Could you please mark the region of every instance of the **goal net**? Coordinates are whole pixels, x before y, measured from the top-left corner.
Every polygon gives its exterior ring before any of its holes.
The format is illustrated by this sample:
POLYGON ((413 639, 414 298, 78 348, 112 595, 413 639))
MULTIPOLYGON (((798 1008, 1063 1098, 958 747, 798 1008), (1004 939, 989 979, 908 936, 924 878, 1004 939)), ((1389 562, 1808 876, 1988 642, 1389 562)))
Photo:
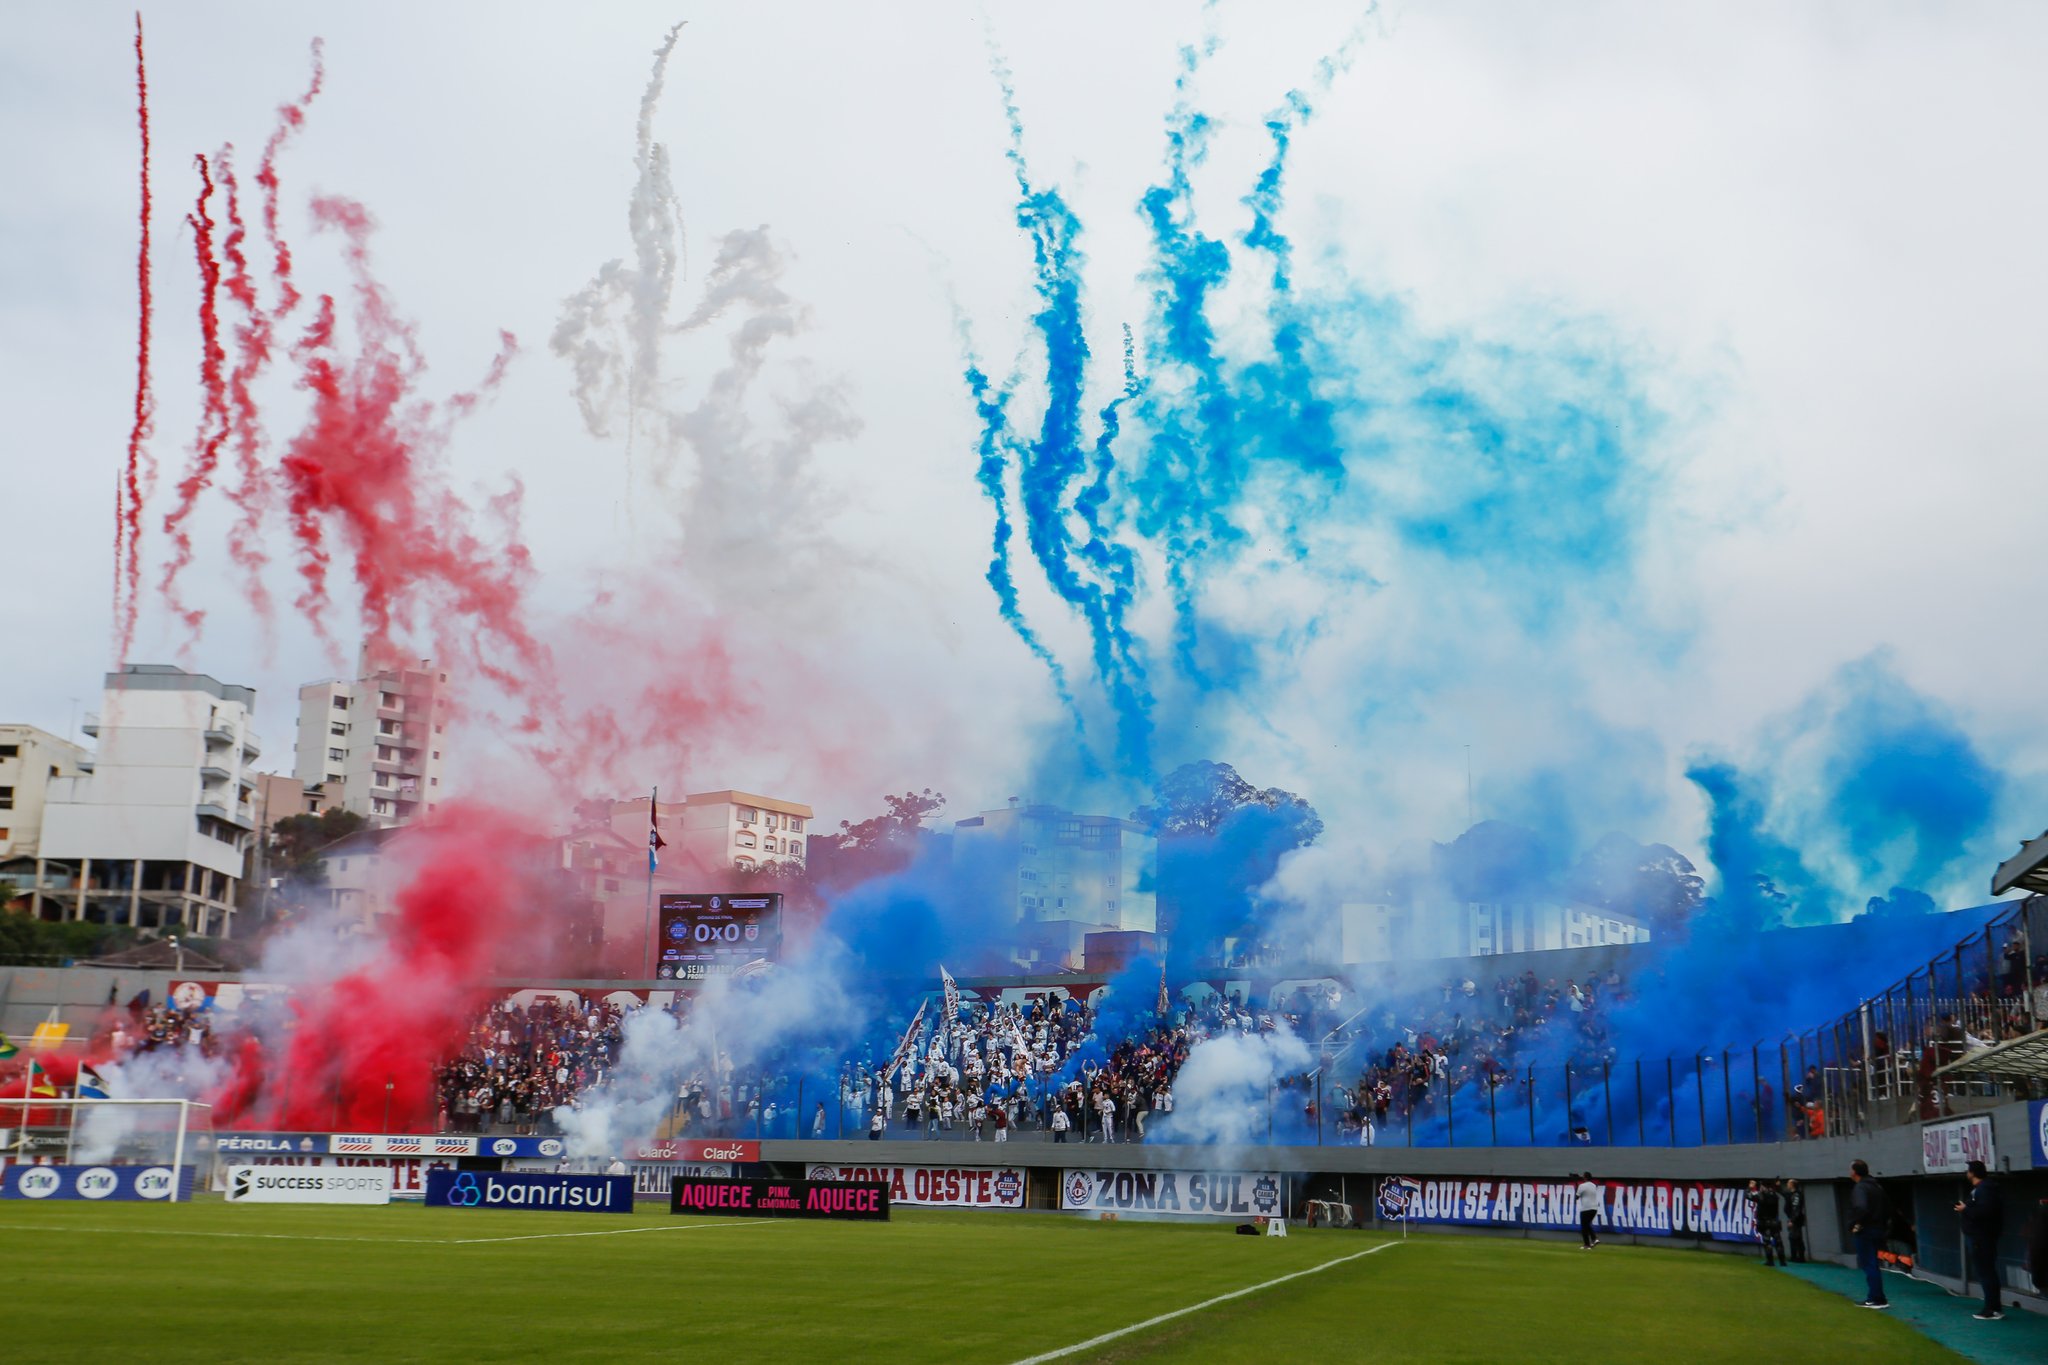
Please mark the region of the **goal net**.
POLYGON ((203 1188, 216 1156, 210 1105, 182 1099, 122 1099, 32 1098, 24 1100, 0 1100, 0 1154, 8 1165, 52 1167, 63 1173, 57 1181, 40 1181, 20 1190, 21 1174, 7 1181, 4 1189, 13 1197, 36 1198, 35 1189, 78 1198, 127 1197, 171 1201, 183 1200, 196 1185, 203 1188), (86 1179, 88 1170, 105 1173, 86 1179))

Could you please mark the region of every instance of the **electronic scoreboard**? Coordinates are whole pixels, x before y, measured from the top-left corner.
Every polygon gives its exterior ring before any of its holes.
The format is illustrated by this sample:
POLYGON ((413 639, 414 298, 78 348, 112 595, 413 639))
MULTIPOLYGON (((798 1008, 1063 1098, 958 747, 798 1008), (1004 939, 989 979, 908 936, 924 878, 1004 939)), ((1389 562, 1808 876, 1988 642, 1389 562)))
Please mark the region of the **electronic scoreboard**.
POLYGON ((661 979, 692 979, 727 973, 756 960, 776 960, 780 951, 782 894, 664 894, 659 899, 657 977, 661 979))

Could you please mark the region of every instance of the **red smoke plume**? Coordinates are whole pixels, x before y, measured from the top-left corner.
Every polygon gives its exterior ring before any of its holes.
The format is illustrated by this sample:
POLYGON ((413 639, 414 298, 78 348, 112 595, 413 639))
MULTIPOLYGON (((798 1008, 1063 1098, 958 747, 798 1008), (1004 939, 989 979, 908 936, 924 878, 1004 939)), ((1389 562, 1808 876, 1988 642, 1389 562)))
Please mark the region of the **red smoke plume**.
POLYGON ((141 513, 154 472, 145 447, 153 429, 154 399, 151 389, 150 357, 152 313, 151 244, 150 131, 142 20, 138 11, 135 17, 136 90, 141 149, 140 164, 140 239, 138 257, 139 322, 134 410, 123 478, 117 500, 115 614, 117 659, 124 660, 132 642, 139 604, 141 513))
POLYGON ((161 586, 168 603, 195 635, 203 621, 204 612, 184 607, 177 595, 176 578, 192 561, 191 538, 185 524, 213 474, 230 427, 225 372, 226 354, 220 338, 218 302, 222 272, 214 250, 214 223, 207 208, 216 188, 205 155, 193 157, 202 184, 192 213, 185 220, 193 228, 195 252, 201 280, 200 323, 202 344, 200 373, 204 401, 190 469, 178 484, 176 505, 164 519, 164 530, 172 543, 171 557, 165 568, 161 586))
POLYGON ((527 857, 534 846, 529 826, 503 811, 454 802, 410 836, 410 855, 417 859, 372 959, 337 979, 295 990, 290 1005, 294 1025, 283 1044, 272 1038, 268 1049, 251 1034, 238 1038, 228 1058, 233 1074, 211 1097, 219 1123, 240 1127, 373 1129, 388 1120, 397 1132, 434 1119, 432 1066, 456 1051, 488 993, 486 984, 503 950, 527 943, 525 906, 545 910, 546 889, 535 884, 527 857))

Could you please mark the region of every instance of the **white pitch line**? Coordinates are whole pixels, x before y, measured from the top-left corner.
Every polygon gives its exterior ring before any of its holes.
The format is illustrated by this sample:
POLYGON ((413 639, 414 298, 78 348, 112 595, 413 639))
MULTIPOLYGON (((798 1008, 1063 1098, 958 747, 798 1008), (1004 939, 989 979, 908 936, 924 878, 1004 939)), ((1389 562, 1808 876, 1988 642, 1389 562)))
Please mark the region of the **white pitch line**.
POLYGON ((1386 1242, 1362 1251, 1335 1258, 1324 1263, 1230 1292, 1105 1333, 1081 1342, 1020 1360, 1014 1365, 1035 1365, 1080 1353, 1175 1319, 1300 1278, 1315 1274, 1388 1248, 1398 1243, 1386 1242))
POLYGON ((644 1232, 657 1232, 755 1225, 777 1221, 772 1219, 742 1220, 723 1220, 685 1225, 661 1224, 619 1229, 541 1234, 529 1234, 494 1237, 448 1239, 443 1244, 455 1245, 620 1235, 644 1232))
POLYGON ((176 1237, 203 1237, 254 1240, 293 1240, 300 1241, 448 1246, 617 1235, 640 1232, 657 1232, 754 1225, 776 1221, 771 1219, 754 1220, 727 1220, 685 1225, 669 1224, 638 1226, 633 1228, 473 1238, 418 1238, 269 1233, 241 1231, 113 1227, 59 1223, 36 1224, 0 1223, 0 1230, 110 1234, 123 1236, 148 1235, 176 1237))

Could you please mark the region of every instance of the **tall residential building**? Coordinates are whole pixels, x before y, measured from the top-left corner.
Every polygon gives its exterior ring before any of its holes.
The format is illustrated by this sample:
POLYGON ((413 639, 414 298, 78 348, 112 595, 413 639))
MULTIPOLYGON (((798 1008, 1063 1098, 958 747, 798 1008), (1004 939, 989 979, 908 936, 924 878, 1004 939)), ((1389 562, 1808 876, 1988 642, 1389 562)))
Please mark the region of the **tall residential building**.
POLYGON ((1080 815, 1048 805, 1021 803, 954 822, 953 862, 969 894, 1015 910, 1027 964, 1043 968, 1081 966, 1087 934, 1116 931, 1156 932, 1156 840, 1141 824, 1114 816, 1080 815))
POLYGON ((366 646, 359 661, 359 678, 311 683, 300 688, 293 776, 308 790, 320 789, 319 808, 352 810, 379 829, 404 825, 432 812, 443 798, 444 743, 448 709, 448 673, 429 659, 379 667, 366 646))
MULTIPOLYGON (((695 793, 661 804, 662 834, 667 845, 663 860, 674 859, 683 867, 752 871, 774 864, 805 866, 813 809, 802 803, 735 790, 695 793)), ((648 801, 639 799, 612 803, 612 828, 640 845, 646 842, 648 801)))
POLYGON ((84 729, 100 741, 87 775, 50 781, 36 866, 36 913, 156 929, 179 927, 200 934, 230 934, 247 847, 256 822, 251 797, 257 779, 251 767, 261 748, 251 726, 255 691, 168 665, 130 665, 106 676, 102 711, 88 715, 84 729))
POLYGON ((33 885, 49 785, 54 779, 79 775, 91 767, 85 748, 30 725, 0 725, 0 883, 8 883, 26 890, 33 885))
MULTIPOLYGON (((1498 954, 1645 943, 1651 940, 1651 929, 1637 918, 1601 908, 1555 902, 1499 903, 1398 905, 1379 903, 1346 903, 1340 906, 1338 959, 1346 964, 1478 957, 1498 954)), ((1327 952, 1329 945, 1317 945, 1317 951, 1327 952)))

